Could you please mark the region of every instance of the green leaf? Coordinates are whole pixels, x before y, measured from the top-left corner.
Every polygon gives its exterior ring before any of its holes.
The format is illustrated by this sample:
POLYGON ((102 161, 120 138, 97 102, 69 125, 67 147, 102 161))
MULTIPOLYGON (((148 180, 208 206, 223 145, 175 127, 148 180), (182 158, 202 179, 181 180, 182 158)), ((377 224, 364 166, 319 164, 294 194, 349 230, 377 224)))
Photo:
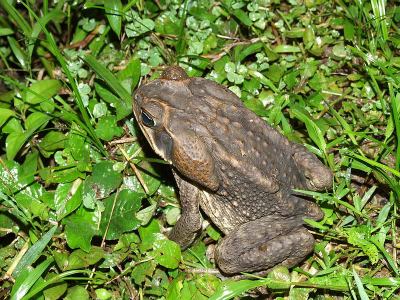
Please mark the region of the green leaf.
POLYGON ((12 29, 8 28, 0 28, 0 36, 4 36, 11 35, 15 32, 12 29))
POLYGON ((279 81, 285 73, 285 68, 277 64, 273 64, 268 69, 266 73, 267 78, 269 78, 272 82, 276 83, 280 82, 279 81))
POLYGON ((390 266, 397 276, 399 276, 400 274, 400 272, 394 260, 390 255, 386 249, 383 245, 384 244, 380 242, 377 236, 374 236, 370 238, 370 240, 381 252, 390 266))
POLYGON ((90 153, 89 151, 90 147, 88 139, 85 135, 85 134, 86 133, 79 129, 79 127, 74 125, 73 127, 72 125, 72 131, 68 134, 68 139, 65 146, 70 152, 73 158, 77 161, 85 162, 89 162, 90 157, 90 153))
POLYGON ((103 259, 105 254, 103 249, 99 248, 101 247, 96 247, 92 246, 89 252, 86 252, 80 249, 78 249, 72 252, 68 257, 66 264, 62 266, 64 267, 61 269, 64 271, 78 269, 86 268, 98 262, 102 259, 103 259))
POLYGON ((148 224, 152 218, 157 208, 157 204, 155 203, 141 210, 136 213, 136 218, 140 221, 143 226, 148 224))
POLYGON ((123 81, 127 79, 133 80, 132 81, 132 88, 136 87, 136 86, 140 79, 141 73, 141 63, 139 58, 133 57, 129 62, 124 69, 118 72, 117 77, 119 80, 123 81))
POLYGON ((284 45, 282 44, 277 46, 272 50, 276 53, 294 53, 301 52, 301 50, 298 46, 284 45))
POLYGON ((96 294, 96 299, 103 300, 107 300, 112 299, 113 295, 113 293, 112 292, 108 290, 103 288, 100 288, 95 290, 96 294))
POLYGON ((23 100, 31 104, 37 104, 48 100, 54 96, 58 93, 62 86, 61 82, 58 80, 49 79, 37 81, 31 85, 28 89, 24 90, 23 96, 23 100))
POLYGON ((353 22, 345 18, 343 26, 344 30, 344 38, 349 41, 352 41, 354 39, 355 33, 355 28, 353 22))
POLYGON ((136 20, 132 23, 127 24, 125 28, 126 35, 131 38, 132 37, 137 37, 145 33, 153 30, 155 26, 155 24, 153 20, 149 19, 143 19, 137 18, 137 20, 136 20))
POLYGON ((122 128, 117 125, 117 121, 116 117, 112 116, 104 116, 99 119, 95 131, 98 137, 103 140, 107 141, 111 141, 114 137, 118 137, 122 136, 124 132, 123 128, 122 128))
POLYGON ((164 15, 165 17, 156 18, 155 21, 155 30, 157 33, 164 34, 175 34, 180 31, 180 26, 179 26, 181 22, 175 14, 166 12, 164 15))
POLYGON ((256 79, 263 84, 270 88, 273 92, 277 93, 278 92, 278 88, 275 86, 271 80, 267 78, 261 73, 257 71, 251 70, 248 71, 249 75, 250 75, 256 79))
POLYGON ((66 136, 61 132, 57 131, 49 131, 43 138, 39 144, 39 145, 43 150, 52 152, 59 149, 64 149, 65 147, 66 136))
POLYGON ((356 246, 360 247, 363 252, 367 255, 373 264, 377 263, 377 262, 379 258, 379 252, 376 246, 370 241, 369 242, 370 236, 370 229, 365 225, 360 225, 362 226, 352 227, 346 231, 348 238, 347 238, 349 243, 356 246))
POLYGON ((166 295, 166 299, 169 300, 173 300, 182 298, 179 296, 181 296, 180 292, 183 287, 183 278, 182 273, 181 275, 174 279, 168 286, 166 295))
POLYGON ((13 160, 16 155, 21 148, 25 143, 28 138, 35 133, 37 129, 46 124, 51 118, 51 117, 45 114, 39 112, 35 112, 30 114, 26 120, 25 125, 26 131, 22 133, 18 132, 14 132, 8 135, 6 139, 6 152, 8 160, 13 160))
POLYGON ((252 21, 251 20, 246 13, 246 12, 241 9, 235 9, 230 11, 238 20, 246 26, 248 26, 248 27, 252 25, 252 21))
MULTIPOLYGON (((152 195, 157 191, 161 184, 161 177, 155 176, 156 172, 151 164, 140 164, 139 166, 142 171, 139 171, 142 177, 142 178, 146 185, 148 190, 148 195, 152 195)), ((139 181, 136 176, 130 176, 124 178, 124 183, 131 189, 136 191, 145 193, 145 192, 139 181)))
POLYGON ((141 206, 141 201, 145 194, 135 192, 125 189, 115 195, 113 195, 104 200, 104 211, 102 215, 100 226, 100 231, 103 236, 106 234, 106 239, 110 240, 117 239, 124 233, 138 228, 141 222, 134 216, 141 206))
POLYGON ((152 276, 157 265, 156 264, 153 260, 149 260, 151 261, 146 261, 137 265, 133 270, 131 274, 131 276, 134 280, 135 284, 140 285, 144 282, 147 276, 150 277, 152 276))
POLYGON ((212 296, 215 292, 218 285, 220 284, 221 280, 220 280, 214 275, 206 274, 202 274, 201 277, 196 280, 196 285, 200 292, 208 297, 212 296))
POLYGON ((139 227, 139 229, 138 229, 141 241, 141 243, 139 246, 139 248, 142 253, 146 251, 147 250, 151 249, 156 238, 155 235, 156 234, 160 232, 160 226, 157 220, 156 219, 152 219, 152 220, 147 226, 139 227))
POLYGON ((71 182, 79 178, 81 178, 85 177, 85 174, 79 171, 77 167, 66 167, 65 169, 55 170, 51 169, 53 168, 48 168, 39 170, 39 174, 42 179, 46 181, 46 183, 50 184, 51 183, 64 183, 71 182))
POLYGON ((31 220, 34 217, 38 217, 43 220, 47 220, 48 216, 48 210, 44 204, 40 200, 43 193, 43 188, 39 183, 35 182, 33 174, 25 174, 19 164, 13 161, 3 161, 3 164, 0 164, 0 190, 9 195, 13 195, 15 201, 18 206, 18 210, 11 210, 11 212, 15 213, 19 220, 24 223, 31 220))
POLYGON ((155 234, 155 240, 153 244, 154 254, 156 262, 163 266, 167 268, 174 269, 178 267, 181 259, 181 253, 180 246, 174 242, 166 239, 164 235, 160 234, 155 234))
POLYGON ((132 113, 132 107, 128 106, 112 93, 101 85, 97 83, 95 83, 95 88, 96 92, 101 98, 103 100, 108 103, 112 104, 113 107, 115 107, 117 113, 116 120, 120 120, 132 113))
MULTIPOLYGON (((62 296, 66 291, 69 285, 65 282, 59 282, 57 283, 53 283, 50 287, 43 290, 43 294, 45 298, 45 300, 53 300, 60 299, 62 296)), ((51 280, 51 279, 56 277, 57 275, 53 273, 51 273, 46 276, 45 281, 51 280)))
POLYGON ((9 160, 13 160, 18 152, 26 141, 26 135, 23 133, 19 133, 15 132, 8 135, 6 139, 6 149, 7 159, 9 160))
POLYGON ((55 208, 57 216, 57 220, 62 220, 66 216, 73 212, 79 207, 82 202, 82 183, 81 185, 82 180, 78 179, 72 183, 59 184, 56 189, 54 200, 55 208))
POLYGON ((25 69, 29 66, 27 59, 27 55, 26 54, 17 41, 14 37, 7 36, 8 43, 14 55, 17 59, 22 68, 25 69))
POLYGON ((80 300, 89 300, 89 294, 85 287, 81 286, 75 286, 73 287, 68 289, 68 292, 64 300, 75 300, 79 299, 80 300))
MULTIPOLYGON (((0 228, 4 228, 4 231, 0 232, 0 238, 1 238, 8 234, 12 231, 12 227, 17 225, 12 215, 7 215, 3 213, 0 213, 0 228)), ((2 267, 1 261, 5 262, 7 257, 13 257, 17 254, 15 254, 15 249, 11 248, 3 247, 0 251, 0 267, 2 267)))
POLYGON ((180 292, 180 299, 188 299, 205 300, 209 298, 205 296, 198 290, 197 285, 195 281, 186 281, 186 279, 183 283, 183 286, 181 291, 180 292))
POLYGON ((269 285, 267 286, 273 289, 279 289, 277 290, 288 289, 290 286, 290 275, 289 271, 287 267, 281 266, 276 266, 278 267, 274 267, 272 271, 268 274, 268 278, 273 279, 269 285))
POLYGON ((98 103, 96 103, 93 108, 93 115, 95 118, 99 118, 105 116, 107 114, 108 110, 108 108, 106 104, 102 102, 98 103))
POLYGON ((74 119, 79 122, 81 126, 86 131, 93 141, 99 151, 105 156, 107 156, 107 153, 104 149, 103 145, 100 141, 95 134, 87 112, 84 106, 82 98, 79 91, 74 77, 68 67, 67 62, 65 58, 61 53, 59 48, 52 34, 47 30, 46 25, 35 13, 28 5, 24 5, 26 9, 28 9, 31 16, 37 20, 46 37, 46 41, 43 45, 54 55, 61 66, 64 73, 67 77, 70 85, 72 89, 75 99, 84 122, 81 122, 79 118, 74 119))
POLYGON ((112 161, 103 161, 98 163, 93 166, 93 171, 92 175, 87 177, 84 184, 83 195, 84 198, 93 196, 97 199, 101 199, 106 197, 110 195, 113 191, 119 187, 122 181, 122 175, 118 172, 113 169, 113 165, 114 165, 112 161))
POLYGON ((213 226, 209 225, 206 230, 207 234, 214 240, 217 241, 219 240, 221 236, 220 232, 217 231, 213 226))
POLYGON ((97 218, 94 212, 81 207, 77 212, 69 216, 62 221, 65 225, 65 234, 67 242, 70 248, 74 249, 79 248, 85 251, 89 252, 91 248, 91 240, 93 236, 97 233, 97 218))
POLYGON ((387 277, 379 278, 381 277, 376 277, 364 276, 362 279, 362 283, 366 285, 385 286, 396 287, 400 286, 400 280, 399 278, 387 277))
POLYGON ((382 170, 383 171, 391 173, 397 177, 400 177, 400 172, 386 165, 375 161, 360 155, 353 153, 349 153, 347 154, 351 157, 353 157, 362 162, 364 162, 369 165, 377 168, 382 170))
POLYGON ((32 245, 24 255, 14 270, 13 275, 14 277, 18 277, 18 276, 21 272, 21 271, 25 269, 32 264, 41 256, 44 249, 47 245, 51 239, 55 232, 58 226, 54 226, 46 233, 35 243, 32 245))
POLYGON ((309 294, 314 291, 313 290, 312 288, 302 288, 298 287, 290 289, 289 294, 289 299, 298 300, 306 300, 310 299, 309 294))
POLYGON ((237 62, 241 62, 243 60, 248 56, 255 53, 259 52, 263 49, 265 44, 262 42, 258 42, 242 47, 237 47, 239 53, 238 54, 237 62))
POLYGON ((32 134, 43 125, 47 123, 51 118, 49 115, 44 114, 40 112, 35 112, 31 114, 30 114, 26 120, 25 123, 25 125, 27 136, 33 135, 32 134))
POLYGON ((344 118, 332 108, 330 106, 329 110, 331 114, 332 113, 338 121, 339 121, 343 128, 345 133, 347 134, 353 143, 354 145, 358 145, 357 141, 356 140, 355 134, 352 127, 348 124, 344 118))
POLYGON ((0 128, 11 116, 15 116, 15 112, 9 109, 4 108, 0 108, 0 128))
POLYGON ((106 15, 112 29, 117 35, 118 36, 120 36, 121 29, 122 15, 122 4, 120 0, 114 0, 110 1, 108 0, 104 0, 104 4, 106 15))
POLYGON ((311 283, 312 286, 316 286, 316 284, 319 288, 326 289, 324 288, 339 291, 348 291, 348 281, 352 279, 348 277, 347 278, 347 274, 340 274, 340 272, 337 276, 334 272, 333 275, 329 276, 316 276, 309 279, 306 283, 311 283))

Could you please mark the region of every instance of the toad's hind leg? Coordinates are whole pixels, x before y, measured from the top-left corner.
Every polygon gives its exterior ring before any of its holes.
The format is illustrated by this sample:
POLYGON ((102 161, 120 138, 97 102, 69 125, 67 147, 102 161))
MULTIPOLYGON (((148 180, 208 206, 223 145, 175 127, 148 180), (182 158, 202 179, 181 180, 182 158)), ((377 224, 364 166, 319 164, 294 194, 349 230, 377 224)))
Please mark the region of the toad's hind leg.
POLYGON ((215 254, 215 258, 219 268, 226 274, 233 274, 241 272, 249 272, 267 270, 279 264, 284 266, 291 267, 299 263, 313 250, 314 240, 313 236, 302 225, 302 221, 298 218, 280 218, 268 216, 263 218, 243 224, 227 235, 218 245, 215 254))

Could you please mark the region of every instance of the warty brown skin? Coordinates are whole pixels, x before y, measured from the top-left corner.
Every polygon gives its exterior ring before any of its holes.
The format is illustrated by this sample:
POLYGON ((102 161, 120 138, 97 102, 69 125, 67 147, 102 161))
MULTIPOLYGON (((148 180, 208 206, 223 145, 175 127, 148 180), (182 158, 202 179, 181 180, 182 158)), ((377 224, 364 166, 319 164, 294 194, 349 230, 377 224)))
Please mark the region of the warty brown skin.
POLYGON ((324 216, 317 205, 294 193, 292 189, 305 189, 319 191, 332 188, 332 172, 303 146, 289 141, 277 131, 245 107, 239 98, 223 86, 202 78, 189 78, 181 67, 168 67, 160 78, 142 86, 134 94, 134 114, 144 134, 155 152, 172 165, 173 172, 179 189, 182 213, 169 238, 186 248, 194 241, 201 229, 200 208, 224 234, 216 249, 215 257, 218 267, 226 274, 267 270, 278 264, 290 267, 296 265, 313 250, 314 238, 303 226, 303 218, 319 220, 324 216))

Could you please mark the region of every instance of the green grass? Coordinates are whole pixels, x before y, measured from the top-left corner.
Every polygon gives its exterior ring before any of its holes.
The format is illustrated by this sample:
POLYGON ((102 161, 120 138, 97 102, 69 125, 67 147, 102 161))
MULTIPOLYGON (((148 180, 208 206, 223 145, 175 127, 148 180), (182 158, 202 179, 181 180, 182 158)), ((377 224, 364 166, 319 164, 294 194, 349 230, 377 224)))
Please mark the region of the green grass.
POLYGON ((277 299, 399 299, 400 271, 398 266, 400 177, 400 30, 400 8, 381 0, 363 1, 221 1, 205 0, 178 2, 128 1, 61 1, 45 1, 0 1, 0 283, 0 298, 22 299, 219 299, 246 298, 257 287, 266 287, 270 296, 277 299), (321 222, 306 220, 317 241, 314 251, 303 264, 289 270, 279 266, 263 279, 247 273, 242 279, 221 278, 206 255, 207 244, 220 238, 218 230, 210 224, 200 238, 189 250, 183 252, 163 234, 177 219, 180 211, 171 174, 147 145, 131 114, 131 96, 141 81, 158 77, 165 65, 179 64, 192 76, 205 77, 227 86, 241 98, 247 107, 292 140, 303 144, 320 158, 335 174, 334 190, 326 193, 303 192, 316 200, 326 214, 321 222))

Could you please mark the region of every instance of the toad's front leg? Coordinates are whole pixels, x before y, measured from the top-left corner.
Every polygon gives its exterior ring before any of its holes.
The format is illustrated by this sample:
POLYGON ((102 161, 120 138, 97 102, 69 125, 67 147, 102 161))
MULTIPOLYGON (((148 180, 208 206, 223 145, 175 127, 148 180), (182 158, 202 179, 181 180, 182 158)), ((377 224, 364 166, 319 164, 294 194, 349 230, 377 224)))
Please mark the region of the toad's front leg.
POLYGON ((293 152, 292 156, 295 163, 301 172, 304 177, 306 188, 315 191, 321 191, 332 188, 333 178, 333 174, 331 170, 326 166, 313 154, 307 150, 304 146, 299 144, 294 143, 292 144, 293 152))
POLYGON ((179 190, 180 196, 181 212, 182 212, 180 217, 169 235, 169 239, 170 239, 176 242, 184 249, 190 246, 194 241, 200 232, 202 222, 201 215, 199 210, 199 206, 200 198, 202 195, 199 189, 181 178, 175 171, 174 174, 179 190))

